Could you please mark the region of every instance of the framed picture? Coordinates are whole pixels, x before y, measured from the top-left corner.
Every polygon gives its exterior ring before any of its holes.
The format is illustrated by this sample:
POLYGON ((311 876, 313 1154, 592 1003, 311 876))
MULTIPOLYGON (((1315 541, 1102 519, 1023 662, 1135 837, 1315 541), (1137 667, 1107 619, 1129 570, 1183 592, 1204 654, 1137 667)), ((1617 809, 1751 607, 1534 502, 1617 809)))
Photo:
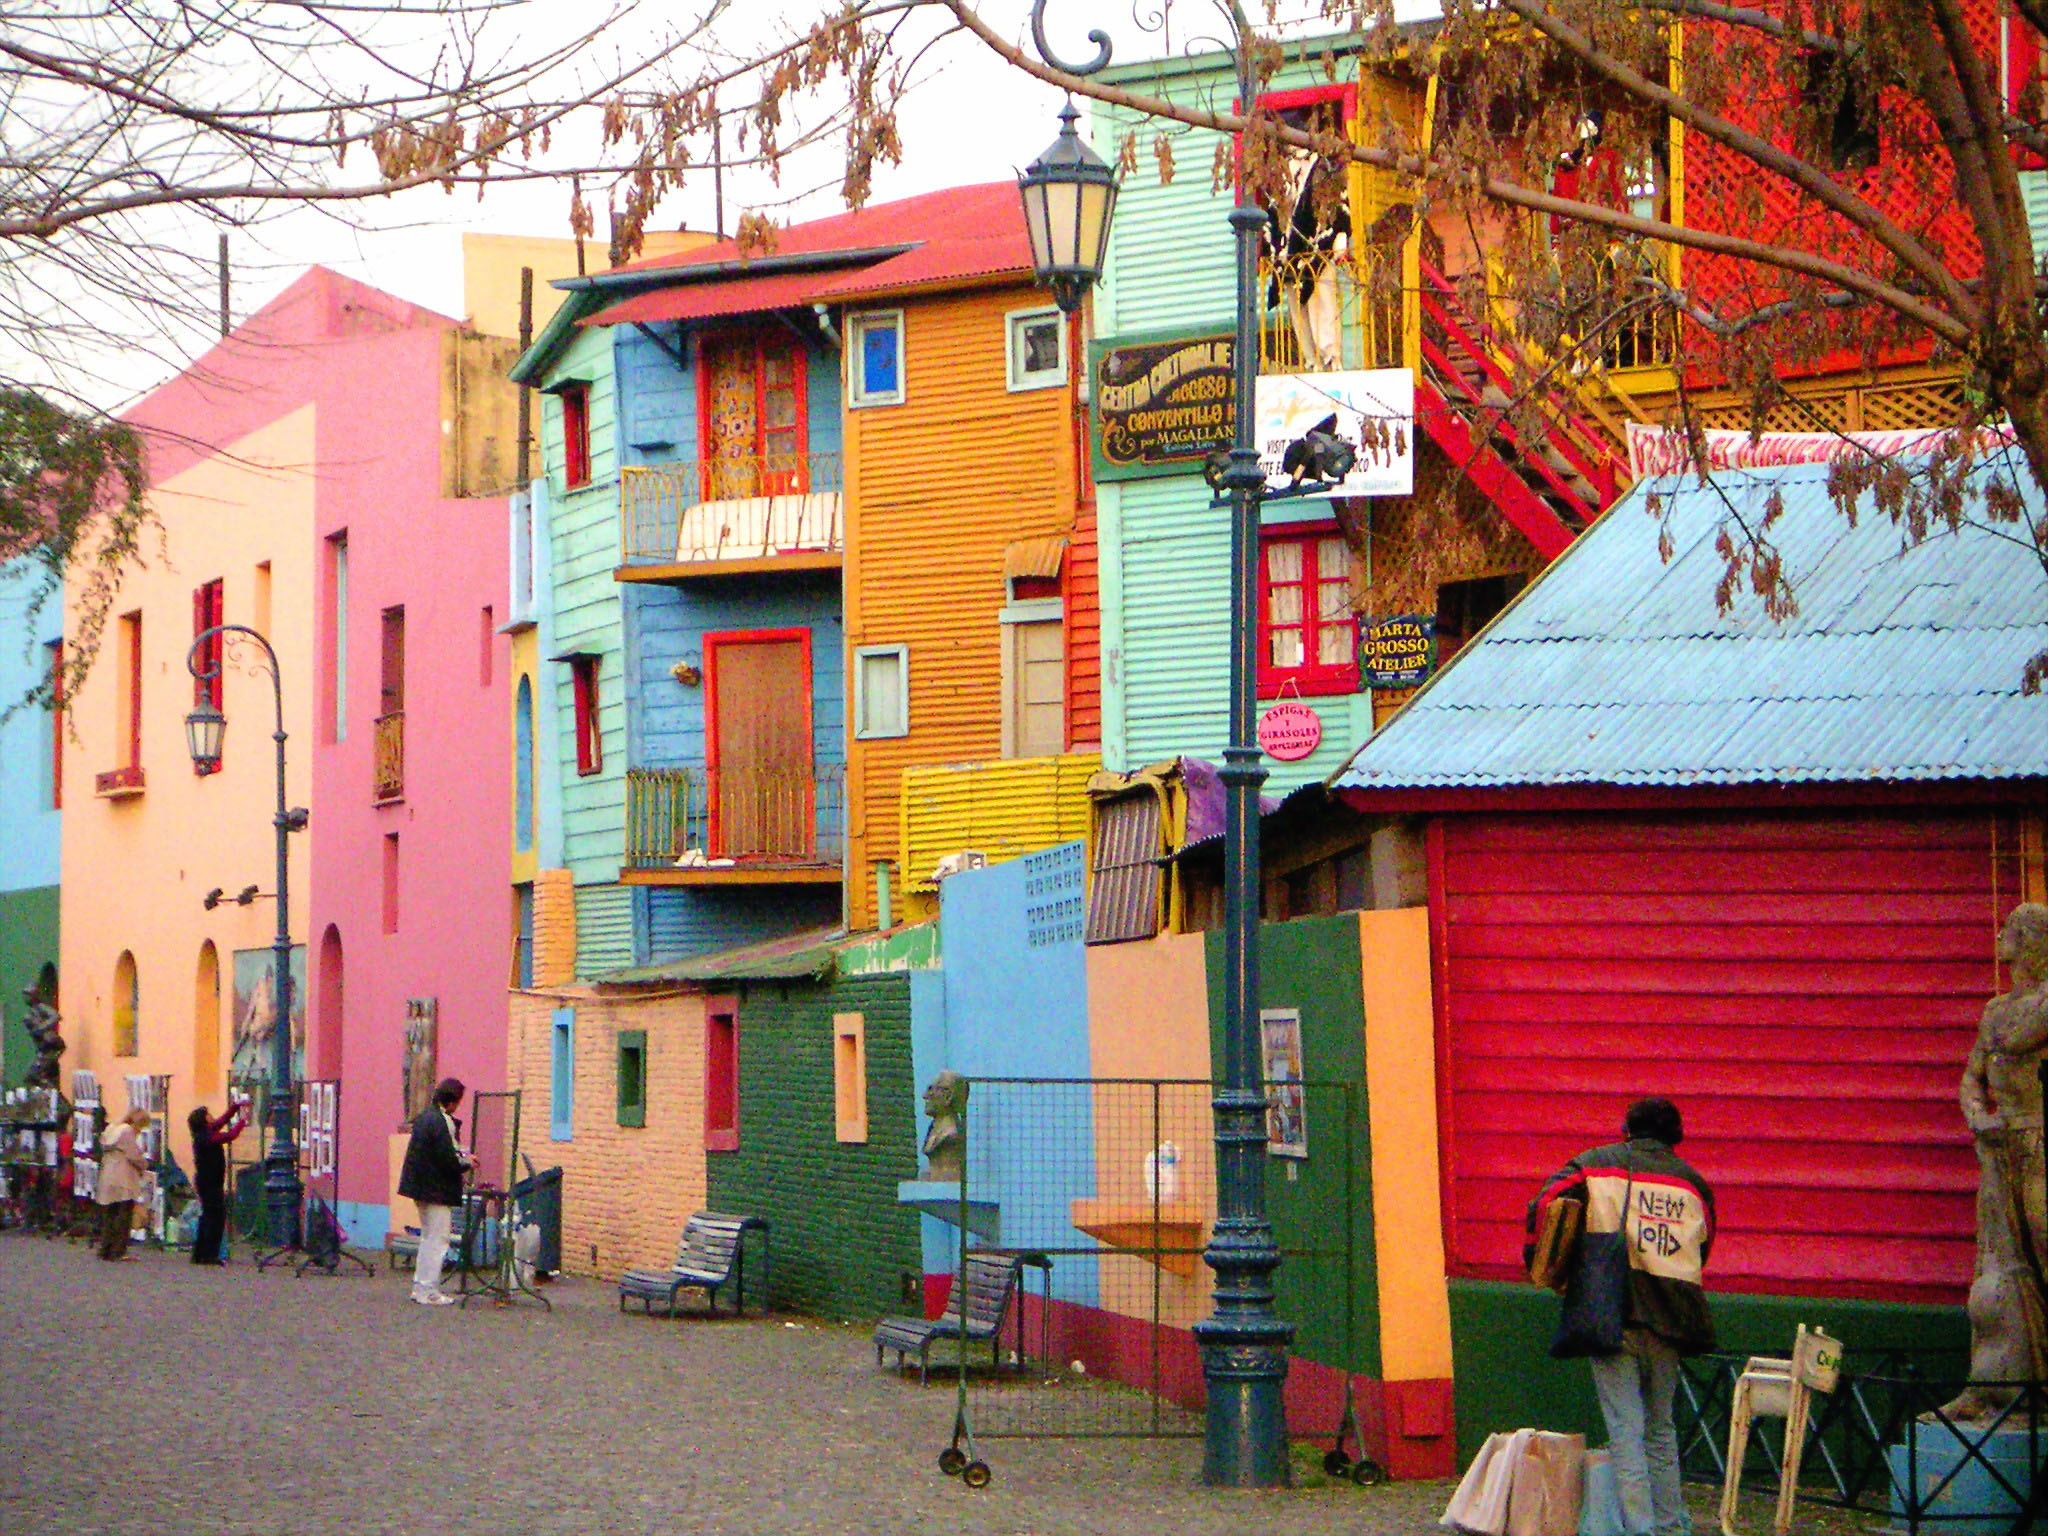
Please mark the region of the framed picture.
POLYGON ((1267 1125, 1269 1155, 1306 1159, 1307 1154, 1301 1015, 1299 1009, 1261 1009, 1260 1020, 1264 1078, 1268 1096, 1267 1125))
POLYGON ((405 1006, 405 1048, 402 1091, 405 1122, 409 1123, 430 1106, 437 1081, 437 999, 407 998, 405 1006))
MULTIPOLYGON (((258 1078, 267 1081, 273 1076, 272 1044, 276 1013, 275 956, 272 948, 238 950, 233 953, 233 1035, 229 1078, 236 1079, 258 1078)), ((292 990, 291 1033, 294 1080, 303 1080, 305 1069, 306 989, 305 982, 305 947, 301 945, 292 948, 290 958, 292 990)))

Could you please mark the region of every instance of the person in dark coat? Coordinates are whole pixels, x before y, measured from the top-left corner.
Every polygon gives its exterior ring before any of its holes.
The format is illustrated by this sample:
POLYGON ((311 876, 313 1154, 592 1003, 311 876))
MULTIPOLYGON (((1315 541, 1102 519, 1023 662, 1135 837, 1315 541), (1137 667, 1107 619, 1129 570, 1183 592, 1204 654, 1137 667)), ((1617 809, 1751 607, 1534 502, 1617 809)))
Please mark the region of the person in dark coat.
POLYGON ((473 1160, 459 1145, 459 1124, 452 1114, 467 1090, 459 1079, 445 1077, 435 1089, 432 1103, 413 1122, 397 1192, 417 1205, 420 1222, 420 1238, 412 1287, 412 1301, 425 1305, 449 1305, 455 1300, 440 1289, 441 1274, 449 1245, 454 1210, 463 1201, 463 1185, 473 1160))
POLYGON ((225 1148, 235 1140, 247 1126, 250 1104, 243 1101, 215 1120, 204 1105, 195 1107, 187 1118, 193 1145, 194 1186, 200 1205, 200 1215, 192 1253, 193 1264, 222 1266, 226 1261, 223 1249, 227 1211, 225 1186, 227 1165, 225 1148))

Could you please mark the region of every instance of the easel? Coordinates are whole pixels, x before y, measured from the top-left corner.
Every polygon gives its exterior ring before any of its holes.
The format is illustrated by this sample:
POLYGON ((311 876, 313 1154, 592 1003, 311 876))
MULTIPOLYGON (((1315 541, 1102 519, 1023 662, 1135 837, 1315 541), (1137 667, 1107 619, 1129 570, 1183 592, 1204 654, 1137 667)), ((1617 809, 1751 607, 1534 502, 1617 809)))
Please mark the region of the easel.
POLYGON ((512 1305, 521 1297, 537 1301, 551 1313, 552 1302, 532 1287, 516 1259, 517 1208, 510 1190, 516 1180, 521 1102, 521 1090, 477 1094, 472 1097, 469 1130, 473 1166, 487 1182, 474 1183, 465 1193, 465 1205, 475 1202, 478 1219, 464 1222, 459 1294, 465 1309, 472 1298, 489 1298, 502 1307, 512 1305), (474 1264, 470 1246, 483 1238, 487 1224, 495 1227, 495 1262, 485 1268, 474 1264))
POLYGON ((340 1274, 343 1259, 356 1264, 364 1274, 375 1274, 374 1267, 347 1247, 338 1218, 338 1182, 340 1079, 303 1080, 298 1087, 299 1166, 307 1205, 302 1220, 304 1243, 303 1256, 293 1272, 302 1278, 311 1268, 331 1277, 340 1274), (311 1241, 315 1213, 324 1213, 334 1232, 334 1245, 331 1252, 311 1241))

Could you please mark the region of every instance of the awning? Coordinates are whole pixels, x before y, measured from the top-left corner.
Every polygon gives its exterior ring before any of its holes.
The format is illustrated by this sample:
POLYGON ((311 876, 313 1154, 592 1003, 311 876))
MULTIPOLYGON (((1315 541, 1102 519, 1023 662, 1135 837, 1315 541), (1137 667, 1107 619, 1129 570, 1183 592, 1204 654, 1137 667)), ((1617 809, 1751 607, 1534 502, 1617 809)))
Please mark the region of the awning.
POLYGON ((808 930, 765 942, 714 951, 659 964, 614 971, 593 979, 599 986, 623 986, 668 983, 767 980, 818 979, 830 974, 836 950, 848 940, 846 930, 834 928, 808 930))
POLYGON ((579 321, 585 327, 635 323, 649 324, 765 312, 796 307, 806 307, 831 274, 798 271, 738 280, 684 284, 635 295, 579 321))
POLYGON ((1067 538, 1055 535, 1014 541, 1006 546, 1004 560, 1004 576, 1006 580, 1025 578, 1050 579, 1060 576, 1067 538))

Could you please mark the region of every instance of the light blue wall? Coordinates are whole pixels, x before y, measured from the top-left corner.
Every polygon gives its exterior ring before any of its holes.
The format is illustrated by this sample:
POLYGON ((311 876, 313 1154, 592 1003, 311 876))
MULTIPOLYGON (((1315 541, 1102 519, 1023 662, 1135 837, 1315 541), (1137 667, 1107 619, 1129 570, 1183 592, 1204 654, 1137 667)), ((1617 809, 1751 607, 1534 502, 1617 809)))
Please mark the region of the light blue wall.
MULTIPOLYGON (((913 1069, 920 1090, 944 1067, 972 1078, 1016 1077, 1086 1079, 1090 1073, 1085 954, 1078 915, 1085 881, 1085 846, 1077 841, 1006 863, 949 877, 941 886, 939 998, 913 974, 913 1069)), ((1095 1194, 1093 1098, 1087 1087, 1036 1088, 989 1084, 970 1108, 970 1197, 1001 1202, 1001 1246, 1019 1249, 1076 1247, 1088 1243, 1068 1222, 1072 1201, 1095 1194)), ((1054 1256, 1053 1295, 1090 1306, 1097 1301, 1096 1261, 1088 1254, 1054 1256)), ((927 1217, 925 1245, 928 1272, 951 1272, 954 1230, 927 1217)), ((930 1126, 919 1105, 919 1140, 930 1126)))
POLYGON ((557 640, 554 597, 553 518, 557 499, 545 478, 532 483, 533 566, 531 615, 535 624, 537 666, 534 705, 533 769, 534 783, 534 843, 538 868, 562 868, 566 862, 561 765, 561 745, 574 720, 566 729, 560 721, 561 665, 547 659, 562 652, 557 640))
MULTIPOLYGON (((698 340, 703 328, 665 325, 655 328, 659 336, 686 359, 681 365, 672 353, 636 327, 617 327, 617 348, 621 401, 621 456, 628 465, 656 465, 698 458, 698 404, 697 377, 698 340)), ((812 338, 805 327, 809 452, 838 453, 842 445, 840 359, 837 351, 812 338)), ((770 319, 760 323, 781 330, 782 321, 770 319)))
POLYGON ((60 812, 53 808, 52 719, 45 709, 16 705, 46 678, 50 656, 47 645, 62 638, 62 591, 50 593, 36 613, 30 611, 45 568, 30 556, 0 565, 0 817, 0 891, 39 889, 58 885, 60 812))

